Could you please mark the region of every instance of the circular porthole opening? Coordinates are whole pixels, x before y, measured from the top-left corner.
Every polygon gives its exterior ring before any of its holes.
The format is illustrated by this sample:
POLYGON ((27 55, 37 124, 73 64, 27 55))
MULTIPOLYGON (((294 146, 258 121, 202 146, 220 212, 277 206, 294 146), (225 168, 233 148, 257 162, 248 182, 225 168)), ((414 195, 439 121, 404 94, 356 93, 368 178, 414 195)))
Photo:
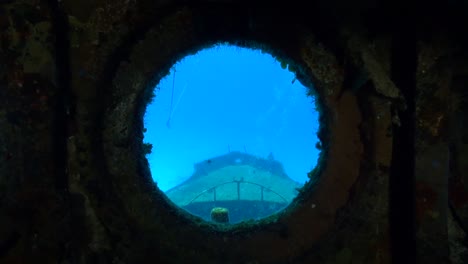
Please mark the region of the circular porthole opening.
POLYGON ((205 220, 226 223, 236 223, 246 220, 261 219, 284 209, 297 195, 301 187, 310 180, 309 174, 316 166, 321 144, 317 136, 319 125, 319 114, 313 94, 313 87, 305 87, 298 81, 286 62, 261 51, 224 44, 202 50, 184 58, 174 65, 167 76, 161 79, 154 91, 155 97, 147 106, 144 118, 144 144, 152 176, 158 187, 176 205, 205 220))

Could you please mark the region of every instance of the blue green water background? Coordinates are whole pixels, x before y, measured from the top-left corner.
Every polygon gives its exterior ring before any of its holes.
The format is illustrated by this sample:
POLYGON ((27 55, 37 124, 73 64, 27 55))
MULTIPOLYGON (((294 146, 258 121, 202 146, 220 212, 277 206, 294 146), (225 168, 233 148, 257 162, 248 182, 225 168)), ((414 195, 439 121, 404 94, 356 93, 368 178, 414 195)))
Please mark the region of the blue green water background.
POLYGON ((307 173, 315 167, 319 151, 315 147, 318 140, 316 134, 319 125, 313 97, 306 96, 307 88, 295 79, 294 73, 282 68, 280 62, 267 53, 262 53, 257 50, 223 45, 203 50, 194 55, 185 57, 172 68, 170 74, 161 80, 156 88, 154 101, 148 106, 144 119, 145 128, 144 141, 153 144, 152 153, 147 156, 153 178, 161 190, 165 191, 179 184, 191 176, 194 164, 231 151, 240 151, 260 157, 266 157, 270 155, 283 164, 285 171, 290 178, 300 183, 304 183, 308 180, 307 173))

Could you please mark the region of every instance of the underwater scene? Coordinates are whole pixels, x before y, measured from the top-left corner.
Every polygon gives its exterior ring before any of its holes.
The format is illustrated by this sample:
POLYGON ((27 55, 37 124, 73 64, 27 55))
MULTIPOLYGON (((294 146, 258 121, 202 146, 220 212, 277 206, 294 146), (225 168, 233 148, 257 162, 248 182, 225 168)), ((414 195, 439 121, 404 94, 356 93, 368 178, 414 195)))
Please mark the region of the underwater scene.
POLYGON ((223 223, 236 223, 246 220, 257 220, 279 211, 287 206, 298 194, 298 190, 309 180, 308 173, 315 168, 320 150, 315 147, 320 144, 317 135, 319 124, 319 114, 309 88, 303 86, 285 62, 279 60, 268 53, 257 50, 228 45, 217 45, 185 57, 172 67, 169 74, 161 80, 155 89, 153 101, 148 104, 144 118, 144 144, 153 146, 147 156, 152 176, 159 189, 178 206, 207 221, 223 223))

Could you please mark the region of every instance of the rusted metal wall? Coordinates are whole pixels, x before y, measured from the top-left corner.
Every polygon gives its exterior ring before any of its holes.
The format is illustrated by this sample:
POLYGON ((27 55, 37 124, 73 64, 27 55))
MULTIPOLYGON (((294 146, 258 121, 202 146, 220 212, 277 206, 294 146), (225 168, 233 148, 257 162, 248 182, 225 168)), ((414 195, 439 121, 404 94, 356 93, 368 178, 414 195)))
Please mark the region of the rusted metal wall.
POLYGON ((460 6, 423 6, 422 12, 409 9, 403 22, 399 21, 399 10, 389 2, 361 1, 351 4, 344 1, 320 1, 272 4, 254 1, 201 1, 190 3, 174 1, 3 1, 0 5, 0 263, 138 263, 149 262, 172 263, 389 263, 405 260, 405 252, 419 263, 464 263, 468 261, 467 239, 468 217, 467 150, 468 139, 466 131, 468 70, 467 40, 460 6), (323 109, 321 138, 325 150, 318 184, 308 184, 286 212, 257 223, 248 223, 226 229, 204 222, 178 211, 152 183, 142 149, 142 115, 153 86, 176 60, 217 41, 227 41, 240 45, 262 48, 294 65, 300 81, 315 84, 323 109), (432 19, 436 13, 453 14, 450 19, 438 21, 432 19), (407 24, 406 32, 396 33, 407 24))

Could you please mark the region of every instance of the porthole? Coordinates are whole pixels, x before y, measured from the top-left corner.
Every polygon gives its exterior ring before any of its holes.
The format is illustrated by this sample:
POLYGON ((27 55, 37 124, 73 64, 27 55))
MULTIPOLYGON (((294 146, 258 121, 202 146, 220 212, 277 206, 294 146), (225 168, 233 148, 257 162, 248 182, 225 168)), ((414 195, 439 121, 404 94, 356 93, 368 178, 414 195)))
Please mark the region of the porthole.
POLYGON ((144 118, 144 140, 152 176, 159 188, 178 206, 207 221, 216 220, 216 209, 222 207, 229 216, 229 223, 260 219, 280 211, 290 204, 304 184, 309 181, 310 171, 315 167, 318 158, 320 142, 317 136, 319 116, 312 87, 303 86, 285 61, 262 51, 225 44, 219 44, 199 51, 182 59, 171 68, 170 73, 159 82, 155 89, 153 101, 148 104, 144 118))
MULTIPOLYGON (((281 26, 262 13, 255 15, 255 10, 240 15, 229 8, 221 7, 215 10, 209 7, 191 8, 187 7, 167 15, 158 22, 134 43, 128 42, 120 51, 128 49, 128 54, 123 55, 113 77, 109 93, 103 102, 104 108, 101 133, 102 141, 102 179, 109 179, 108 190, 95 200, 98 205, 101 199, 107 199, 113 207, 102 208, 105 222, 115 223, 120 233, 133 238, 132 247, 137 249, 145 259, 163 259, 168 263, 205 263, 207 259, 224 264, 226 259, 235 259, 237 263, 253 263, 291 262, 291 256, 302 256, 308 252, 332 229, 336 222, 338 210, 345 206, 362 169, 363 146, 360 128, 364 118, 372 118, 372 114, 362 117, 356 97, 351 91, 343 88, 344 70, 331 51, 314 38, 313 34, 288 21, 281 21, 281 26), (218 43, 226 43, 244 48, 260 49, 280 59, 279 65, 290 65, 297 78, 294 82, 311 87, 313 82, 320 113, 320 125, 319 132, 321 154, 311 177, 291 204, 279 213, 259 220, 226 225, 203 220, 178 208, 154 183, 145 153, 149 148, 144 146, 144 117, 146 108, 156 85, 167 75, 171 81, 172 66, 185 57, 210 47, 218 43), (278 248, 286 250, 267 250, 278 248), (189 253, 181 255, 181 251, 189 253)), ((245 156, 235 156, 229 161, 238 166, 246 162, 245 156)), ((177 109, 168 125, 174 130, 176 125, 177 109)), ((175 88, 182 92, 183 84, 178 79, 176 71, 175 88)), ((212 162, 220 155, 213 153, 214 157, 199 161, 204 164, 212 162)), ((232 147, 232 152, 246 153, 251 148, 246 145, 246 150, 232 147)), ((163 116, 163 124, 167 125, 167 111, 163 116)), ((213 213, 223 213, 223 209, 216 209, 213 213)), ((268 153, 259 156, 268 160, 268 153)), ((278 155, 273 152, 273 159, 279 159, 278 155)), ((155 141, 154 152, 159 147, 155 141)))

